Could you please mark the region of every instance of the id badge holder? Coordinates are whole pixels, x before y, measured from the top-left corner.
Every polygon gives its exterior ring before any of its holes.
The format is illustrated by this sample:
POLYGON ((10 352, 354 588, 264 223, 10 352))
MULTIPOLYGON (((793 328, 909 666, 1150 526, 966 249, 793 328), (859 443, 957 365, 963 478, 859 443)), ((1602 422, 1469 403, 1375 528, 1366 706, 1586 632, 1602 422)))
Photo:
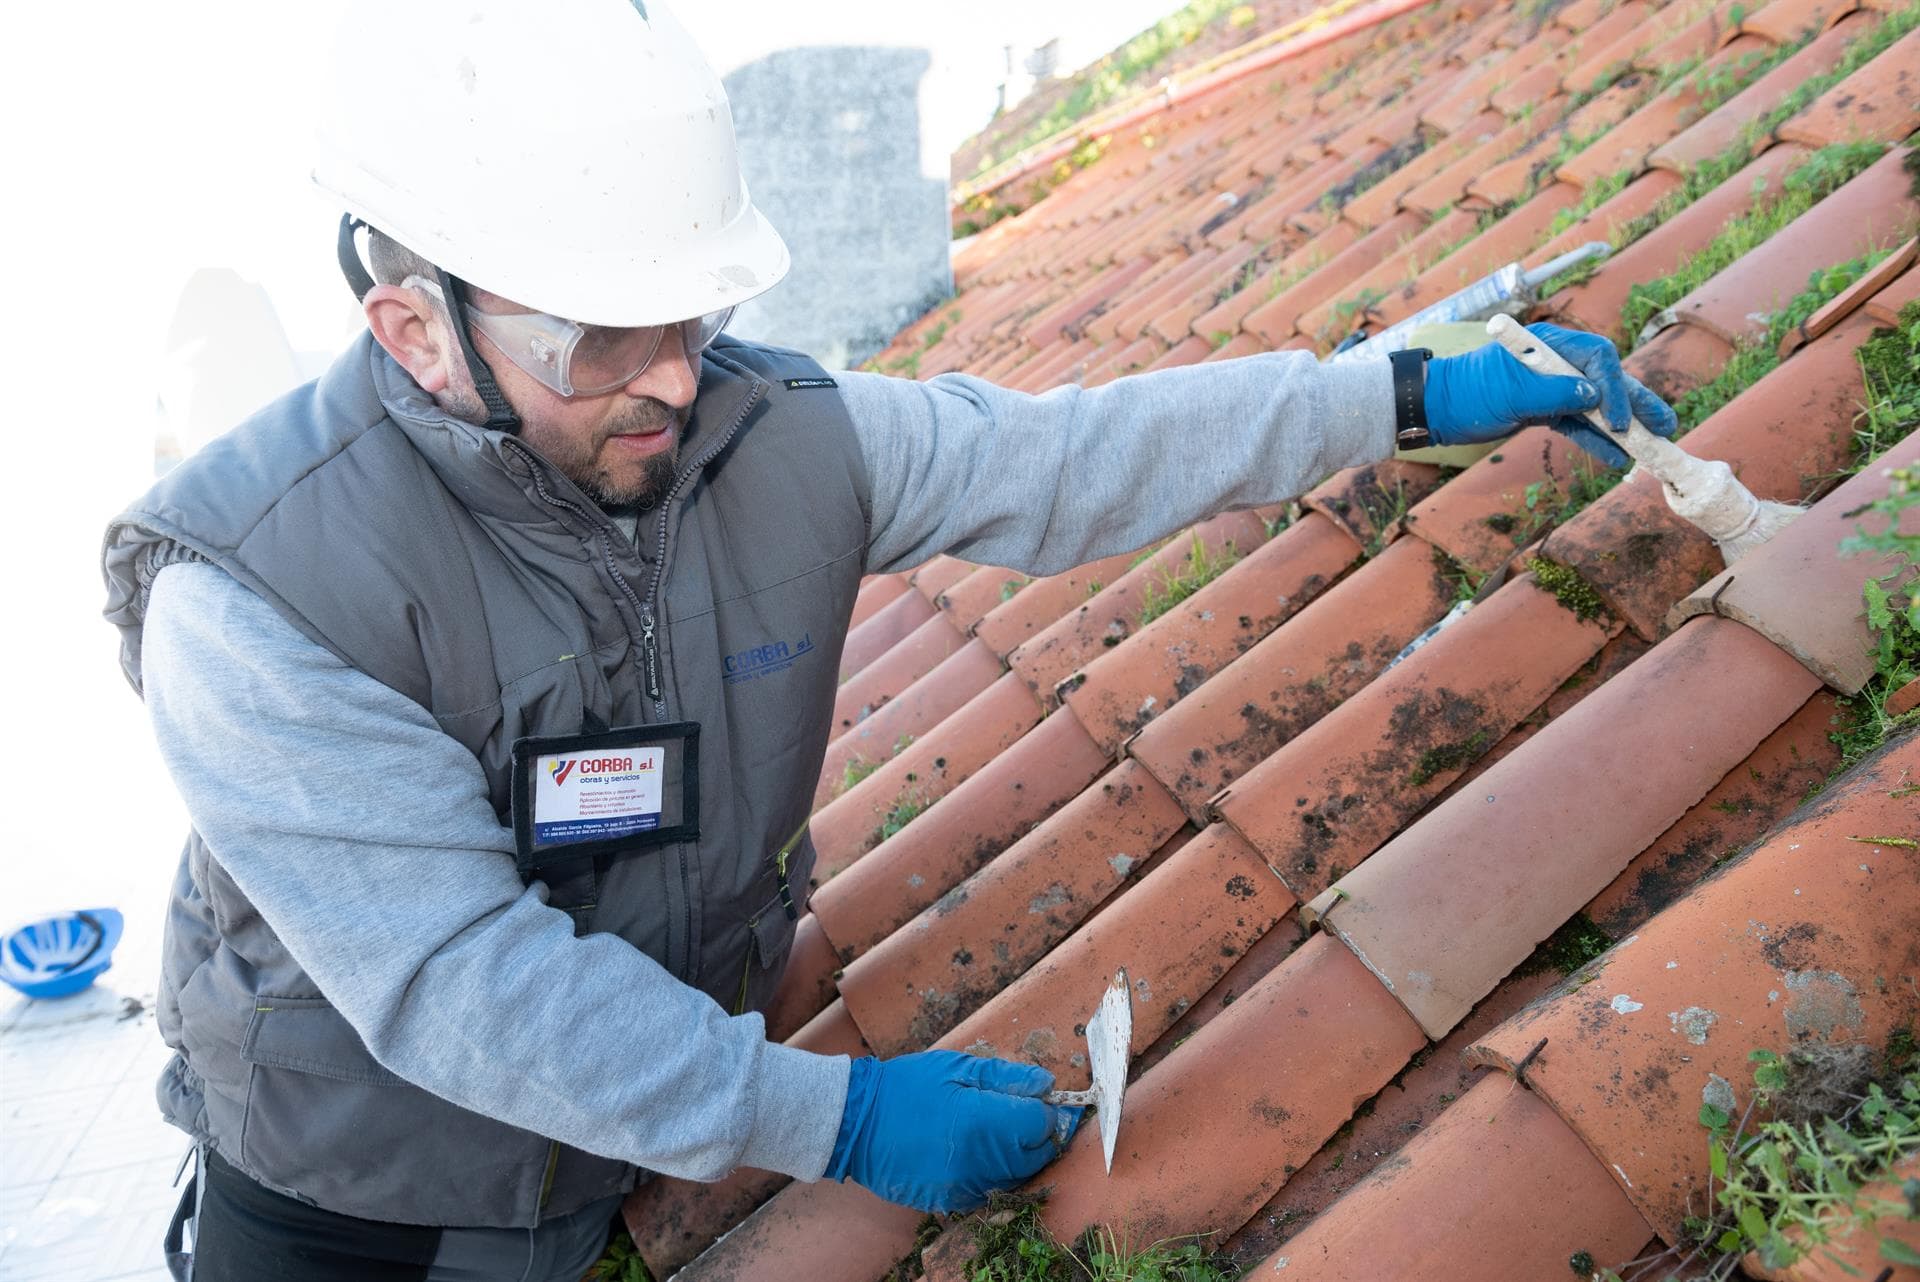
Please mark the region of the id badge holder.
POLYGON ((574 913, 578 929, 597 899, 598 872, 613 856, 657 846, 699 838, 698 722, 622 727, 590 734, 522 738, 513 745, 511 800, 517 867, 523 882, 546 881, 550 904, 574 913))

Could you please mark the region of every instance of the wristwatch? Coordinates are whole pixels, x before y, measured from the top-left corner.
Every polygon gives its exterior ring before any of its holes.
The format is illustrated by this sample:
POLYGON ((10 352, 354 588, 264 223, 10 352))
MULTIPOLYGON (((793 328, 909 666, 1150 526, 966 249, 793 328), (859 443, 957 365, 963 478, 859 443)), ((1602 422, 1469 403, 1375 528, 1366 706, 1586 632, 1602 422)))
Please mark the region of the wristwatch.
POLYGON ((1433 356, 1431 349, 1415 348, 1391 352, 1388 357, 1391 366, 1395 412, 1396 445, 1399 449, 1406 450, 1425 448, 1433 443, 1425 412, 1425 365, 1433 356))

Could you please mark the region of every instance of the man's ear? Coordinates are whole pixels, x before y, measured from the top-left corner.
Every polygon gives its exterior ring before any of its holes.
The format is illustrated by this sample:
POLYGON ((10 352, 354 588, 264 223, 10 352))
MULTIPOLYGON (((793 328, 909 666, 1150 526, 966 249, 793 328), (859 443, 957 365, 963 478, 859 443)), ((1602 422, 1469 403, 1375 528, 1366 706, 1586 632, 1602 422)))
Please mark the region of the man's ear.
POLYGON ((432 299, 419 290, 381 283, 368 292, 362 304, 372 335, 426 393, 437 395, 448 387, 451 376, 451 338, 432 299))

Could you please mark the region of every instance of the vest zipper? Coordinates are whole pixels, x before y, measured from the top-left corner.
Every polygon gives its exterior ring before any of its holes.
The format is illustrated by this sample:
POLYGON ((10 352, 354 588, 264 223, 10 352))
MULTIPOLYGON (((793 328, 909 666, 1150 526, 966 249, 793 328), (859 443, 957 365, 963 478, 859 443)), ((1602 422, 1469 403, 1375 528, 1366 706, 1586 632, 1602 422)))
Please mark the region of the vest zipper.
POLYGON ((668 718, 659 666, 659 653, 655 627, 655 608, 664 579, 671 505, 689 483, 729 444, 760 399, 766 384, 756 380, 731 424, 694 463, 682 469, 660 504, 656 527, 656 554, 644 598, 637 607, 642 623, 643 647, 648 668, 649 694, 654 700, 657 715, 662 722, 668 718))

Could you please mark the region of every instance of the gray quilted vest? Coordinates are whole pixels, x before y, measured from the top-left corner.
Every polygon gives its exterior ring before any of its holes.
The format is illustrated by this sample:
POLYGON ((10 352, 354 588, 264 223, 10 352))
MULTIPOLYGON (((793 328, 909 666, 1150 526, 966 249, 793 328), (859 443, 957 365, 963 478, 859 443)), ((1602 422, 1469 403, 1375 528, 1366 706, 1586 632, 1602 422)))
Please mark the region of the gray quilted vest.
MULTIPOLYGON (((184 558, 215 562, 343 661, 418 702, 482 763, 501 822, 509 822, 511 749, 517 738, 667 721, 700 723, 699 839, 605 859, 576 915, 577 929, 616 933, 727 1008, 759 1008, 773 994, 792 935, 774 857, 803 825, 828 738, 841 649, 867 545, 868 482, 845 406, 817 364, 798 354, 724 339, 707 353, 675 495, 642 518, 634 542, 529 448, 444 415, 364 333, 321 379, 283 397, 170 473, 110 527, 104 553, 109 619, 121 629, 123 669, 138 690, 145 595, 159 569, 184 558), (780 670, 739 681, 729 655, 796 655, 780 670), (659 699, 651 696, 641 642, 649 615, 656 625, 659 699)), ((427 1226, 528 1226, 634 1186, 636 1169, 470 1112, 402 1080, 378 1063, 194 833, 189 835, 171 897, 158 1018, 176 1054, 159 1083, 165 1115, 262 1183, 341 1214, 427 1226)), ((804 838, 786 866, 795 899, 803 906, 813 848, 804 838)))

